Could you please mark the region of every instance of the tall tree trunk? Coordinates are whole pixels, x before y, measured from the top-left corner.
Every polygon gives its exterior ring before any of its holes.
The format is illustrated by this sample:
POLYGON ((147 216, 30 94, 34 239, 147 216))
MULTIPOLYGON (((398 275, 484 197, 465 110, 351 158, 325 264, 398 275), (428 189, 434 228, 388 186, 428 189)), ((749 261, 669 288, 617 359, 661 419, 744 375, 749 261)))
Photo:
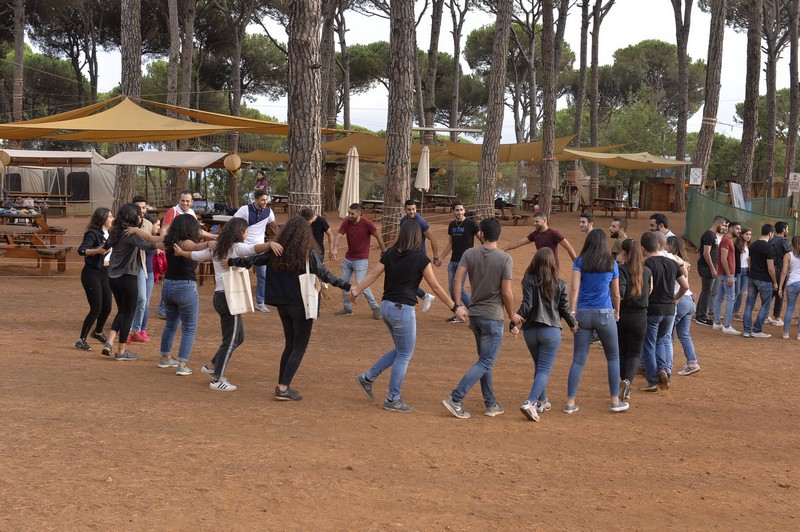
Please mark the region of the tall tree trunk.
POLYGON ((321 206, 322 155, 320 130, 322 121, 320 35, 321 11, 321 0, 305 0, 305 2, 290 2, 288 35, 289 61, 289 122, 288 153, 290 161, 288 177, 288 201, 290 213, 294 216, 301 208, 309 207, 318 213, 321 206))
MULTIPOLYGON (((179 106, 186 107, 191 107, 191 99, 193 51, 193 39, 194 29, 197 11, 197 0, 183 0, 183 13, 181 29, 181 40, 180 71, 177 102, 179 106)), ((178 140, 178 150, 186 150, 189 148, 189 139, 178 140)))
POLYGON ((694 166, 701 169, 704 188, 707 177, 716 126, 719 107, 725 24, 725 15, 727 8, 727 0, 713 0, 711 7, 711 20, 710 24, 705 89, 705 98, 703 110, 703 117, 696 150, 693 161, 694 166))
MULTIPOLYGON (((167 79, 167 88, 166 103, 169 105, 177 105, 178 97, 178 82, 180 71, 180 53, 181 41, 180 22, 178 4, 178 0, 167 0, 168 8, 169 40, 169 49, 167 79)), ((170 169, 168 182, 177 183, 179 173, 174 169, 170 169)), ((178 141, 170 141, 166 143, 168 151, 174 151, 178 149, 178 141)), ((171 111, 167 111, 167 115, 174 118, 177 114, 171 111)), ((185 187, 185 182, 182 186, 177 190, 183 190, 185 187)))
MULTIPOLYGON (((693 0, 672 0, 673 9, 676 28, 676 38, 678 54, 678 112, 676 142, 676 161, 685 161, 687 137, 688 103, 688 59, 687 48, 691 22, 691 13, 693 0)), ((685 212, 685 199, 684 190, 686 171, 686 166, 678 166, 676 170, 676 189, 674 201, 674 212, 685 212)))
POLYGON ((23 100, 24 78, 24 22, 25 4, 24 0, 14 0, 14 55, 12 101, 12 117, 13 121, 19 121, 23 120, 23 100))
MULTIPOLYGON (((591 89, 590 112, 590 142, 592 146, 597 146, 599 141, 599 41, 600 29, 603 19, 614 4, 616 0, 606 0, 605 5, 602 0, 595 0, 592 17, 592 38, 591 61, 591 89)), ((592 163, 591 167, 590 188, 590 198, 593 199, 599 195, 599 167, 596 163, 592 163)))
MULTIPOLYGON (((452 94, 450 105, 450 119, 449 128, 457 128, 459 124, 459 98, 461 71, 460 61, 462 48, 461 41, 466 14, 468 13, 469 9, 470 0, 464 0, 464 4, 462 8, 456 0, 450 0, 449 4, 452 24, 453 50, 454 65, 453 70, 452 94)), ((447 193, 450 195, 455 195, 455 187, 457 178, 456 171, 457 166, 455 160, 449 162, 448 167, 447 193)), ((455 143, 458 139, 458 131, 450 131, 450 140, 455 143)))
MULTIPOLYGON (((121 0, 121 11, 127 15, 122 17, 121 30, 121 86, 123 95, 132 98, 140 98, 141 84, 141 68, 142 44, 140 24, 141 14, 141 0, 121 0)), ((117 179, 115 184, 113 210, 117 211, 121 205, 130 201, 136 193, 136 167, 128 166, 117 166, 117 179)), ((119 151, 135 151, 138 147, 136 143, 119 144, 119 151)))
MULTIPOLYGON (((432 9, 432 16, 431 31, 426 74, 424 100, 424 123, 425 127, 434 127, 436 107, 435 101, 436 87, 436 81, 438 66, 438 53, 439 39, 442 21, 444 0, 433 0, 432 9)), ((426 131, 423 136, 423 142, 428 145, 433 141, 434 135, 434 131, 426 131)))
POLYGON ((798 51, 800 35, 798 30, 800 25, 800 0, 789 0, 789 29, 790 61, 789 65, 790 73, 790 111, 788 125, 788 133, 786 143, 786 159, 784 176, 788 177, 789 173, 794 172, 797 150, 798 128, 800 124, 800 81, 798 77, 798 51))
POLYGON ((381 233, 384 241, 391 240, 395 235, 402 215, 403 205, 409 193, 411 170, 410 166, 411 134, 414 113, 413 106, 413 88, 416 59, 415 40, 414 0, 393 0, 391 4, 390 24, 389 83, 387 126, 386 168, 384 184, 384 215, 382 221, 381 233))
MULTIPOLYGON (((336 127, 337 116, 335 38, 335 22, 338 0, 322 0, 322 27, 320 47, 323 120, 325 127, 332 129, 336 127)), ((336 174, 334 166, 323 163, 323 174, 321 186, 322 192, 321 202, 323 211, 336 210, 335 185, 336 174)), ((325 141, 334 140, 336 136, 329 136, 324 139, 325 141)))
POLYGON ((528 53, 528 71, 529 81, 528 96, 530 100, 529 111, 530 109, 530 124, 528 138, 527 140, 532 141, 538 140, 539 136, 539 129, 537 109, 537 98, 538 86, 535 54, 536 52, 536 44, 535 37, 536 29, 535 18, 532 24, 528 53))
POLYGON ((479 217, 490 217, 494 215, 494 195, 496 184, 496 176, 505 103, 505 92, 506 70, 512 11, 512 0, 498 0, 495 36, 492 55, 492 68, 489 82, 486 126, 485 126, 476 204, 476 211, 479 217))
POLYGON ((758 105, 761 53, 762 16, 763 0, 750 0, 748 5, 749 11, 749 20, 747 37, 745 96, 743 107, 743 126, 737 174, 737 178, 743 189, 744 198, 750 201, 752 194, 752 178, 753 162, 758 123, 758 105))
POLYGON ((346 34, 347 30, 344 12, 345 10, 344 6, 340 4, 336 17, 336 30, 338 34, 341 58, 342 84, 342 96, 343 128, 349 131, 351 124, 350 93, 350 59, 346 39, 346 34))
POLYGON ((425 99, 422 83, 422 78, 420 66, 420 56, 417 52, 418 48, 416 37, 416 32, 415 30, 414 41, 415 56, 414 67, 414 90, 416 97, 415 101, 416 105, 417 123, 420 127, 424 127, 424 97, 425 99))
MULTIPOLYGON (((587 68, 588 36, 588 31, 590 19, 589 14, 589 8, 590 0, 583 0, 581 7, 581 29, 577 94, 575 96, 575 106, 574 131, 576 136, 572 143, 574 146, 578 147, 582 145, 583 113, 586 92, 587 68)), ((576 170, 580 163, 577 159, 575 165, 576 170)))
POLYGON ((93 2, 89 2, 86 8, 87 12, 85 26, 90 31, 86 31, 85 46, 87 63, 89 75, 91 104, 97 103, 98 97, 99 66, 97 52, 97 32, 94 26, 95 20, 95 6, 93 2))
MULTIPOLYGON (((556 94, 556 37, 553 30, 554 26, 553 0, 542 0, 541 6, 542 12, 542 19, 541 42, 543 106, 542 119, 542 170, 539 203, 541 209, 548 217, 551 211, 553 182, 553 176, 557 172, 558 164, 555 158, 555 150, 554 146, 555 134, 556 94)), ((563 10, 561 15, 565 16, 563 10)))
POLYGON ((765 197, 771 198, 774 179, 774 158, 776 131, 776 120, 777 64, 786 45, 789 36, 788 29, 785 24, 785 10, 788 6, 788 0, 764 0, 763 9, 763 37, 764 41, 763 50, 766 54, 766 62, 765 69, 767 90, 765 100, 765 106, 767 114, 765 143, 767 152, 764 167, 766 178, 766 184, 765 197))

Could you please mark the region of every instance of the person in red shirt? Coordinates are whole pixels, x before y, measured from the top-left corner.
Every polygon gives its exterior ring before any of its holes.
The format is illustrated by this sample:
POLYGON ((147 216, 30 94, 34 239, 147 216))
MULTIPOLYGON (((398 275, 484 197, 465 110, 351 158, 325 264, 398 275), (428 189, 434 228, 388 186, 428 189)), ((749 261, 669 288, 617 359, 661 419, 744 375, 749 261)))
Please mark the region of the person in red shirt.
MULTIPOLYGON (((330 251, 330 257, 333 261, 338 259, 338 246, 342 236, 346 236, 347 242, 347 251, 342 262, 342 279, 348 282, 354 274, 358 285, 367 276, 371 237, 375 238, 382 252, 386 249, 385 245, 372 221, 362 217, 361 208, 358 203, 354 203, 348 207, 348 218, 343 221, 335 237, 333 245, 330 251)), ((369 288, 365 288, 363 293, 368 302, 375 320, 382 319, 381 310, 369 288)), ((337 311, 334 315, 349 315, 353 314, 352 303, 348 297, 348 292, 343 291, 343 309, 337 311)))
POLYGON ((558 248, 559 244, 566 249, 572 261, 576 259, 577 255, 571 245, 559 231, 548 227, 548 220, 545 214, 541 212, 535 212, 533 216, 534 231, 527 236, 506 246, 503 251, 508 251, 527 244, 535 243, 537 249, 545 247, 549 248, 553 251, 555 258, 556 266, 559 267, 558 248))
POLYGON ((734 243, 741 233, 741 223, 731 221, 728 225, 727 231, 720 241, 717 252, 717 273, 722 277, 720 281, 720 287, 714 301, 714 330, 720 330, 725 333, 735 335, 741 335, 741 331, 734 329, 731 324, 736 296, 735 284, 736 260, 736 252, 734 243), (723 297, 725 301, 725 315, 723 324, 721 313, 723 297))

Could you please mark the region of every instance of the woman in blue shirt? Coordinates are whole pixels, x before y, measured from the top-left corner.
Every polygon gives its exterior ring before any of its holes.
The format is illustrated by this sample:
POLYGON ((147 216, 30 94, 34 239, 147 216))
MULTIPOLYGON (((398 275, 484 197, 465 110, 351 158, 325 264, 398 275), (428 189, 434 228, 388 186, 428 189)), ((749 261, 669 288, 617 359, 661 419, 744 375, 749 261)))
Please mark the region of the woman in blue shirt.
POLYGON ((569 306, 577 321, 579 329, 574 338, 573 361, 569 372, 567 402, 563 410, 567 414, 575 413, 579 409, 575 402, 581 375, 588 355, 592 331, 596 331, 600 339, 607 361, 607 370, 612 412, 620 412, 628 409, 628 403, 619 400, 619 352, 616 322, 619 318, 620 307, 619 274, 618 267, 609 250, 607 237, 602 229, 594 229, 589 233, 579 256, 574 262, 569 294, 569 306))

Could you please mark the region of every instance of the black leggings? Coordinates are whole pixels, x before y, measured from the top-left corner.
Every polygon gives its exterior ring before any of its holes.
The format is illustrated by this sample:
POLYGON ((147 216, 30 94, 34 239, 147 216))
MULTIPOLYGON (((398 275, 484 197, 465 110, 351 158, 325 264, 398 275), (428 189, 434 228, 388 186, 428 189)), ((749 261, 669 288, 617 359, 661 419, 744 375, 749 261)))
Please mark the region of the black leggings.
POLYGON ((110 278, 110 285, 117 307, 118 311, 112 323, 111 330, 118 331, 120 344, 126 344, 135 312, 138 294, 138 277, 131 275, 123 275, 117 278, 110 278))
POLYGON ((289 386, 301 363, 309 342, 314 320, 305 318, 305 309, 303 305, 278 305, 277 309, 282 323, 285 339, 285 347, 281 358, 278 384, 289 386))
POLYGON ((620 363, 620 378, 632 382, 637 373, 640 363, 644 339, 647 328, 647 314, 645 309, 641 312, 626 312, 622 309, 617 326, 619 343, 620 363))
POLYGON ((243 321, 240 315, 231 315, 227 303, 224 291, 214 291, 213 304, 215 309, 219 315, 222 334, 222 340, 219 348, 212 359, 212 363, 214 366, 214 376, 218 378, 224 377, 224 373, 230 358, 237 347, 243 343, 244 337, 243 321))
POLYGON ((92 326, 95 325, 95 332, 102 333, 106 321, 111 311, 111 292, 108 275, 106 268, 100 269, 87 265, 85 265, 81 273, 81 281, 89 306, 89 311, 84 320, 79 337, 84 340, 86 339, 92 326))

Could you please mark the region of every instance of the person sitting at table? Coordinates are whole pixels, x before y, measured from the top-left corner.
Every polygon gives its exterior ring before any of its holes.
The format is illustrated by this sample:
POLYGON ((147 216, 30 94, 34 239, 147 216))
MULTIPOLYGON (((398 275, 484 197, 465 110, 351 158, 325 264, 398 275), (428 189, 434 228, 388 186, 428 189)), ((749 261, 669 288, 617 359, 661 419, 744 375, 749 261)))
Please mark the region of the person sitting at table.
POLYGON ((84 289, 89 306, 89 311, 84 320, 81 330, 79 339, 75 344, 76 348, 87 351, 92 349, 86 341, 91 326, 95 326, 91 336, 102 343, 108 342, 102 330, 111 311, 111 291, 107 270, 104 264, 104 256, 110 251, 103 246, 107 240, 114 218, 110 209, 101 207, 95 210, 91 218, 81 244, 78 248, 78 254, 84 257, 84 265, 81 275, 81 282, 84 289))

